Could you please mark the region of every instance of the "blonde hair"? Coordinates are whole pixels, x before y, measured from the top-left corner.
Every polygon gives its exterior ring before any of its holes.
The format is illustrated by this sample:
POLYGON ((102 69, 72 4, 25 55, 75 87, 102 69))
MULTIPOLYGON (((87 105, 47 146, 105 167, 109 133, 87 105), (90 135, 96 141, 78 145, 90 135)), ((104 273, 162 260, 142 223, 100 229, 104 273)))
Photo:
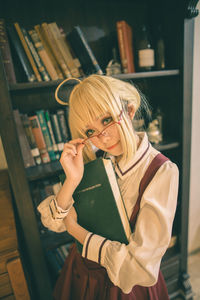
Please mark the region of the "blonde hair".
MULTIPOLYGON (((131 84, 108 76, 100 75, 91 75, 75 86, 69 98, 69 125, 73 140, 74 138, 86 138, 85 132, 86 120, 91 124, 95 117, 104 114, 108 113, 112 116, 113 120, 117 121, 120 113, 122 110, 122 121, 119 127, 119 131, 121 139, 123 154, 121 159, 127 162, 134 156, 137 148, 135 134, 130 119, 126 113, 128 103, 132 103, 136 112, 140 106, 141 98, 137 89, 131 84)), ((95 154, 91 146, 87 144, 84 150, 84 160, 87 161, 92 160, 96 158, 95 154)))

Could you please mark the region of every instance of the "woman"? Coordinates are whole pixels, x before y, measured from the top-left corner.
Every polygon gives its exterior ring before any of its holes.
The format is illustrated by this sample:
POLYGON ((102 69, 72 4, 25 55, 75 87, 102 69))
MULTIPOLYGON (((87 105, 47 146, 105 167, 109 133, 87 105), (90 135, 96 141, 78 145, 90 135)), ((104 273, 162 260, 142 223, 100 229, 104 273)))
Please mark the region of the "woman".
POLYGON ((75 245, 73 246, 60 275, 55 288, 54 295, 55 299, 86 299, 90 300, 97 299, 140 299, 163 300, 168 299, 167 289, 162 275, 160 271, 160 262, 170 242, 172 226, 176 207, 178 187, 178 167, 151 146, 145 133, 135 131, 132 125, 132 121, 135 115, 141 107, 141 96, 137 89, 129 83, 103 75, 92 75, 82 81, 77 81, 70 95, 69 102, 69 124, 73 140, 65 144, 60 162, 66 175, 66 180, 57 196, 51 196, 44 200, 38 208, 40 212, 43 224, 52 230, 60 232, 66 230, 83 245, 82 256, 78 252, 75 245), (72 195, 82 178, 84 170, 84 162, 95 159, 94 148, 100 149, 113 160, 118 181, 133 231, 127 246, 116 241, 107 240, 103 237, 87 231, 77 223, 77 216, 74 208, 72 195))

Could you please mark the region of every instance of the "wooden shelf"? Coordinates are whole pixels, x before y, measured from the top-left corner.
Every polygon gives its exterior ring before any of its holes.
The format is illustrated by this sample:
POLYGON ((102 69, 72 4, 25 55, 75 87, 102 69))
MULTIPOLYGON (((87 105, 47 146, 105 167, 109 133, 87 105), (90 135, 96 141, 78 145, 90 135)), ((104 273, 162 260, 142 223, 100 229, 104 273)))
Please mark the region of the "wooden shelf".
MULTIPOLYGON (((132 79, 149 78, 153 77, 172 76, 180 75, 178 74, 180 73, 178 69, 175 69, 173 70, 151 71, 149 72, 140 72, 125 74, 120 74, 112 76, 121 79, 132 79)), ((12 91, 24 90, 28 90, 42 88, 55 87, 63 80, 56 80, 54 81, 43 82, 39 82, 29 83, 30 82, 25 83, 21 83, 13 84, 9 85, 9 89, 12 93, 12 91)))
POLYGON ((139 72, 127 74, 120 74, 112 76, 117 78, 125 80, 126 79, 133 79, 150 78, 154 77, 171 76, 176 76, 180 74, 180 71, 177 69, 173 69, 175 70, 167 70, 157 71, 143 72, 139 72))
POLYGON ((180 143, 179 145, 179 142, 169 142, 165 143, 167 142, 163 142, 159 144, 153 144, 153 147, 157 149, 158 151, 162 151, 169 150, 179 147, 180 143))
POLYGON ((25 169, 26 170, 26 174, 29 181, 33 181, 38 180, 44 178, 48 176, 53 176, 61 171, 62 171, 62 167, 59 161, 52 161, 52 162, 35 166, 30 167, 25 169))

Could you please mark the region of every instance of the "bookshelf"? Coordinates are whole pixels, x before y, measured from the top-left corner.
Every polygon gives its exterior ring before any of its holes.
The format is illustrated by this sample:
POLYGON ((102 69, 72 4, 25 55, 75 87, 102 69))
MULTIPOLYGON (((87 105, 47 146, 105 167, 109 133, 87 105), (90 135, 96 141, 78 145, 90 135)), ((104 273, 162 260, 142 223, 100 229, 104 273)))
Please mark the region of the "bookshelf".
MULTIPOLYGON (((196 4, 189 1, 164 1, 150 0, 134 1, 128 0, 122 1, 88 1, 83 2, 79 0, 73 3, 67 4, 63 0, 58 3, 45 5, 42 1, 33 1, 30 8, 26 1, 22 1, 23 12, 15 8, 14 1, 8 0, 2 9, 0 17, 4 18, 8 23, 21 22, 27 30, 34 25, 45 21, 43 15, 47 16, 47 21, 56 21, 66 30, 70 30, 76 23, 88 27, 95 27, 104 31, 104 38, 91 42, 91 46, 104 70, 111 56, 111 49, 114 42, 113 33, 115 29, 115 22, 125 17, 134 29, 134 35, 138 36, 137 27, 145 20, 155 25, 153 20, 162 21, 165 29, 165 38, 167 45, 167 69, 148 72, 140 72, 129 74, 117 74, 117 78, 134 82, 147 96, 153 107, 161 106, 165 115, 164 130, 164 143, 155 146, 170 158, 177 163, 180 171, 180 185, 177 212, 175 219, 173 231, 177 238, 175 246, 169 249, 163 259, 162 267, 171 299, 181 296, 185 299, 192 299, 192 291, 187 270, 187 236, 188 226, 190 151, 191 121, 193 38, 193 19, 198 13, 195 9, 196 4), (77 7, 82 7, 78 11, 77 7), (76 18, 71 17, 75 14, 76 18)), ((23 113, 28 113, 42 108, 55 110, 59 107, 54 98, 54 91, 61 80, 28 83, 24 81, 9 85, 6 79, 2 62, 0 58, 0 131, 7 160, 14 201, 19 219, 19 234, 21 235, 22 253, 32 299, 52 299, 52 285, 51 276, 44 255, 44 248, 57 247, 60 243, 71 240, 70 236, 62 234, 57 237, 46 234, 42 237, 40 236, 36 216, 34 210, 31 189, 35 184, 48 178, 54 178, 62 170, 58 161, 24 169, 23 159, 21 153, 12 111, 17 108, 23 113)))

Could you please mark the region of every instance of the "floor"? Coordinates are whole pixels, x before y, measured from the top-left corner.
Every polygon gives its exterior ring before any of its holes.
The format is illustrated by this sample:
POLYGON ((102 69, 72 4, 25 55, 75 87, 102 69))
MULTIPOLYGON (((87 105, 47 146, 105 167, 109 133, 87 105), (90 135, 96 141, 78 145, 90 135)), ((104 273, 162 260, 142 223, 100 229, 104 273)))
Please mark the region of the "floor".
POLYGON ((194 299, 192 300, 200 300, 200 251, 194 254, 190 255, 189 254, 188 261, 188 272, 190 276, 190 280, 194 294, 194 299))

